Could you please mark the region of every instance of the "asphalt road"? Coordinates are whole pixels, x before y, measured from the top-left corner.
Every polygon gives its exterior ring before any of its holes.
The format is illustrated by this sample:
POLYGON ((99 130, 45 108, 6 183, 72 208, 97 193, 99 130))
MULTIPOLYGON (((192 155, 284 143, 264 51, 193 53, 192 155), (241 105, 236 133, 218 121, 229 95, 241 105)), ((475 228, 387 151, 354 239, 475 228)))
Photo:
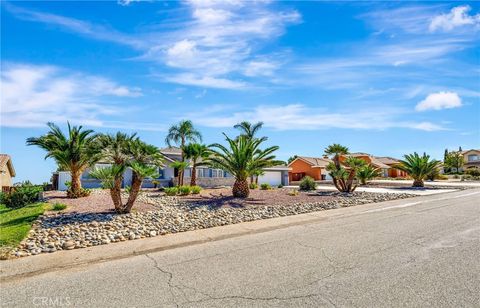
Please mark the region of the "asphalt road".
POLYGON ((303 306, 382 307, 414 306, 419 307, 480 307, 480 190, 476 189, 457 193, 424 197, 422 202, 412 202, 407 199, 395 206, 366 210, 360 206, 356 207, 354 215, 329 219, 323 221, 192 246, 48 273, 3 283, 0 291, 2 307, 53 307, 57 306, 106 307, 295 307, 303 306))

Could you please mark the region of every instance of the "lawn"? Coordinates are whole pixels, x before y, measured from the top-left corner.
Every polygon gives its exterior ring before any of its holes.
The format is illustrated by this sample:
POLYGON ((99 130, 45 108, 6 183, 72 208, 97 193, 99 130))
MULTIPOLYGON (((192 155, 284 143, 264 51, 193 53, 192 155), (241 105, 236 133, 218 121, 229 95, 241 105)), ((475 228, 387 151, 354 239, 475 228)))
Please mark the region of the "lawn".
POLYGON ((21 208, 11 209, 0 203, 0 257, 5 257, 9 250, 17 246, 25 237, 30 229, 32 224, 37 218, 40 215, 47 209, 48 205, 44 203, 34 203, 21 208))

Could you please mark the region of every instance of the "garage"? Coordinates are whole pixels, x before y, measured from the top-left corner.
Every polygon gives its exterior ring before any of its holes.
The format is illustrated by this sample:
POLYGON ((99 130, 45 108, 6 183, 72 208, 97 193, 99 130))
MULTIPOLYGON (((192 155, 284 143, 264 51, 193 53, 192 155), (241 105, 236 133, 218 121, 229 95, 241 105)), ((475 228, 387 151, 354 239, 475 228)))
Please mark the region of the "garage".
POLYGON ((267 183, 271 185, 272 186, 277 186, 281 184, 284 185, 288 185, 288 171, 291 169, 286 166, 274 166, 276 167, 266 168, 264 170, 264 174, 260 176, 259 175, 258 183, 260 184, 267 183))

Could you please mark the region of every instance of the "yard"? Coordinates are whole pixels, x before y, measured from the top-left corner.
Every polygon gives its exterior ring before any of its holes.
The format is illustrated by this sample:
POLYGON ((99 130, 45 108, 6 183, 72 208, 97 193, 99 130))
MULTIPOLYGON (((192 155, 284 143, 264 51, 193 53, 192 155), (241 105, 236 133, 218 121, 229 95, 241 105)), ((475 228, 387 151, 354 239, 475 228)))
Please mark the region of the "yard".
POLYGON ((25 256, 94 246, 123 241, 225 225, 243 222, 298 214, 403 198, 412 197, 408 194, 392 194, 357 192, 349 194, 323 191, 299 192, 295 195, 290 195, 292 190, 287 188, 277 188, 269 190, 252 190, 248 198, 233 198, 229 188, 205 189, 199 195, 177 196, 167 196, 158 190, 148 189, 141 192, 132 213, 119 215, 112 212, 113 206, 108 190, 94 190, 90 196, 77 199, 67 199, 62 192, 52 192, 47 195, 47 201, 52 204, 59 202, 67 204, 68 208, 60 212, 49 212, 33 224, 32 230, 24 241, 13 251, 12 256, 25 256))

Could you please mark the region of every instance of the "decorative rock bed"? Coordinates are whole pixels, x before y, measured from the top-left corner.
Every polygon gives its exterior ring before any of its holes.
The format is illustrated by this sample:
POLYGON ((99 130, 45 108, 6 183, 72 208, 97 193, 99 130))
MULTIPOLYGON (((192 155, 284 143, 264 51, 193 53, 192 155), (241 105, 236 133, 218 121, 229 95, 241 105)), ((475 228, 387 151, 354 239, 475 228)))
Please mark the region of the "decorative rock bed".
POLYGON ((144 194, 139 197, 140 201, 154 204, 158 209, 154 211, 141 212, 119 215, 108 213, 67 213, 51 214, 42 216, 36 221, 27 237, 11 254, 18 257, 93 246, 166 234, 187 231, 262 219, 293 215, 317 211, 411 197, 411 194, 389 194, 358 192, 348 195, 336 192, 329 192, 324 194, 330 198, 326 201, 309 203, 297 202, 289 204, 259 205, 255 206, 210 208, 205 202, 198 204, 183 201, 178 197, 155 196, 144 194))

